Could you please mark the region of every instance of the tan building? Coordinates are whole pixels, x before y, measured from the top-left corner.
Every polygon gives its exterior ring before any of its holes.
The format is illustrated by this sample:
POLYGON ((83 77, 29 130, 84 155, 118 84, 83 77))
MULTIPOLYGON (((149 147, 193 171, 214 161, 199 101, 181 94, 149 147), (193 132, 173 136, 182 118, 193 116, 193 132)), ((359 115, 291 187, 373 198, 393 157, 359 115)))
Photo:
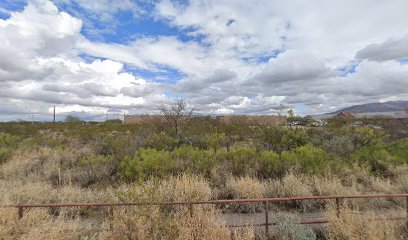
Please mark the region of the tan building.
POLYGON ((162 117, 163 116, 157 115, 136 115, 132 116, 128 115, 125 115, 124 118, 123 123, 126 124, 142 124, 147 123, 162 117))
POLYGON ((287 117, 285 116, 262 115, 258 116, 250 115, 244 115, 242 116, 219 116, 215 118, 215 120, 221 123, 228 124, 246 124, 253 125, 268 126, 266 125, 275 126, 279 126, 286 125, 287 123, 287 117))
MULTIPOLYGON (((226 124, 246 124, 256 126, 281 126, 287 124, 287 116, 260 115, 260 116, 249 115, 244 115, 240 116, 218 116, 213 119, 219 123, 226 124)), ((125 115, 123 122, 125 124, 142 124, 162 120, 163 116, 161 115, 134 115, 136 116, 125 115)))

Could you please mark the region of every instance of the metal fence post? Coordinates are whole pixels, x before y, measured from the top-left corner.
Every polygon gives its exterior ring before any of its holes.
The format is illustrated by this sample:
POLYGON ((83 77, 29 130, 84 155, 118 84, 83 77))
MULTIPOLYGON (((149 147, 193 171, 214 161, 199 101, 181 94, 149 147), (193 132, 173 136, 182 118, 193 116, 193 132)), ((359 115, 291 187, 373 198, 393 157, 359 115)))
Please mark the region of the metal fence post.
POLYGON ((336 216, 339 217, 340 217, 340 199, 338 198, 334 199, 336 200, 336 216))
POLYGON ((110 207, 109 205, 109 209, 108 212, 109 210, 110 222, 110 228, 113 229, 113 219, 114 221, 113 216, 114 216, 113 213, 114 215, 113 206, 112 204, 110 207))
POLYGON ((408 196, 406 196, 406 213, 407 221, 406 226, 407 224, 407 230, 408 228, 408 196))
POLYGON ((23 218, 24 208, 20 206, 18 208, 18 217, 19 219, 23 218))
POLYGON ((269 234, 269 222, 268 207, 268 201, 266 201, 264 202, 265 218, 265 233, 267 237, 269 234))
POLYGON ((193 217, 194 213, 193 215, 193 204, 189 204, 189 209, 190 217, 193 217))

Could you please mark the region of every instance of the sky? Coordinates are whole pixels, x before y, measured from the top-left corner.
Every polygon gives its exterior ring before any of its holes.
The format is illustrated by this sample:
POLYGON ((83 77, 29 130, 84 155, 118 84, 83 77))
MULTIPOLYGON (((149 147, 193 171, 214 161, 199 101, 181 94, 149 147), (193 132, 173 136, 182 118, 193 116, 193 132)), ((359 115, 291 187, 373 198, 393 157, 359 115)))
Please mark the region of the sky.
POLYGON ((208 115, 252 114, 256 115, 277 114, 292 108, 299 115, 327 113, 350 105, 408 99, 408 0, 381 1, 365 0, 273 0, 97 0, 0 0, 0 121, 25 120, 50 121, 54 105, 59 121, 70 114, 86 120, 102 120, 128 114, 156 114, 160 106, 170 104, 176 98, 184 98, 195 112, 208 115))

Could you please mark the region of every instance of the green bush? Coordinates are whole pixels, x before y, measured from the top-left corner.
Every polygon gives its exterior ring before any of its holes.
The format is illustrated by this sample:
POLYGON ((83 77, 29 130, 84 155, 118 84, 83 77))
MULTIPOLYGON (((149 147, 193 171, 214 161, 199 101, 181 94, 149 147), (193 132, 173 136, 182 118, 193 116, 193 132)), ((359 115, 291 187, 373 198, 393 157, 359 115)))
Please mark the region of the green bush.
POLYGON ((226 165, 230 173, 236 176, 241 176, 254 175, 259 167, 257 162, 259 154, 255 148, 248 148, 239 147, 233 148, 228 152, 221 152, 217 155, 217 159, 222 163, 226 165))
POLYGON ((13 151, 18 148, 18 146, 20 141, 20 137, 9 134, 6 134, 0 133, 0 163, 6 162, 11 156, 13 151))
POLYGON ((272 150, 280 154, 281 152, 286 151, 290 151, 290 150, 307 144, 307 136, 304 130, 300 129, 279 128, 271 127, 264 127, 258 129, 255 135, 255 139, 258 145, 263 149, 272 150))
POLYGON ((282 160, 289 166, 295 166, 300 172, 310 174, 319 173, 323 173, 328 163, 328 157, 327 153, 323 150, 319 148, 314 147, 310 145, 304 145, 306 146, 299 147, 290 152, 286 151, 282 153, 282 160))
POLYGON ((258 164, 259 164, 258 177, 266 179, 267 178, 276 178, 281 177, 284 175, 288 168, 284 161, 281 160, 279 155, 277 153, 270 151, 261 151, 259 155, 258 164))
POLYGON ((357 162, 360 166, 364 166, 369 168, 373 173, 381 175, 386 174, 387 174, 388 170, 388 166, 393 162, 393 159, 386 149, 382 148, 371 147, 367 147, 361 149, 354 152, 351 159, 353 162, 357 162))
POLYGON ((214 134, 210 134, 206 135, 207 144, 208 148, 213 150, 215 152, 219 149, 223 148, 224 147, 227 145, 227 138, 225 134, 223 133, 212 133, 214 134))
POLYGON ((176 174, 176 162, 171 156, 170 152, 166 151, 160 151, 153 149, 148 148, 148 149, 139 149, 133 157, 126 156, 120 165, 121 172, 121 176, 129 180, 143 180, 147 179, 152 176, 157 177, 163 177, 167 175, 172 173, 176 174))
POLYGON ((163 131, 158 133, 154 133, 147 137, 145 144, 146 147, 153 148, 157 150, 172 150, 177 147, 179 143, 178 139, 163 131))
POLYGON ((0 147, 0 163, 6 162, 11 156, 13 151, 12 149, 4 147, 0 147))
POLYGON ((394 158, 395 162, 399 164, 407 163, 408 165, 408 138, 405 138, 398 140, 389 145, 386 149, 394 158))
POLYGON ((171 152, 171 157, 176 163, 177 167, 180 171, 198 174, 202 174, 208 177, 217 164, 217 160, 213 151, 207 150, 202 150, 186 145, 184 145, 176 149, 171 152))
POLYGON ((73 177, 80 185, 84 186, 88 186, 92 184, 110 181, 114 179, 116 173, 115 169, 117 168, 117 163, 113 160, 111 156, 97 155, 90 155, 78 161, 77 168, 72 169, 72 173, 73 177))

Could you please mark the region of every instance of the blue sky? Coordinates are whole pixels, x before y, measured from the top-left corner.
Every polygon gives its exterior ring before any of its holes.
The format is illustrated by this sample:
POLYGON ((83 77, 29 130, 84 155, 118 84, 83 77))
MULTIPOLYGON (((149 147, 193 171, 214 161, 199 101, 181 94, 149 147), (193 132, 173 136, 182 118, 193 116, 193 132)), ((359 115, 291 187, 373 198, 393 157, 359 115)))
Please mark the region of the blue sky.
POLYGON ((57 105, 61 114, 76 113, 91 119, 111 113, 120 114, 155 113, 160 105, 170 104, 173 98, 182 97, 187 98, 194 109, 204 114, 277 114, 283 106, 285 112, 292 108, 300 115, 324 113, 355 104, 391 100, 406 100, 408 84, 408 33, 405 22, 407 2, 400 0, 373 4, 369 1, 336 0, 329 3, 319 0, 314 0, 307 4, 299 0, 258 1, 238 0, 197 0, 183 1, 161 0, 52 0, 2 0, 0 4, 0 59, 8 59, 0 62, 0 111, 2 120, 21 118, 31 112, 49 114, 50 106, 57 105))

